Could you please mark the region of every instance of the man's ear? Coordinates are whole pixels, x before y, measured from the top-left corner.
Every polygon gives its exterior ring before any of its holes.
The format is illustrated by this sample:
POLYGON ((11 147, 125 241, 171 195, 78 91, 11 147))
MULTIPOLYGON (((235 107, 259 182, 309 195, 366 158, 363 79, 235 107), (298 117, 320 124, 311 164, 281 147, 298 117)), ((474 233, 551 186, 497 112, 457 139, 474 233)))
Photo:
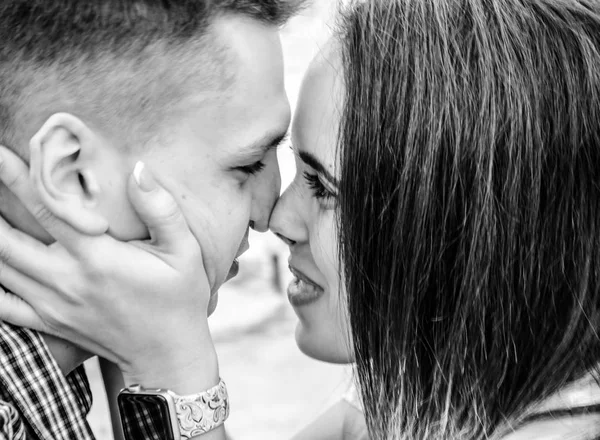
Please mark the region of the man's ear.
POLYGON ((105 233, 108 228, 108 222, 97 208, 101 192, 98 177, 91 166, 100 146, 101 139, 91 129, 78 118, 68 113, 57 113, 50 117, 30 140, 30 176, 35 185, 41 199, 48 209, 56 216, 84 234, 97 235, 105 233))

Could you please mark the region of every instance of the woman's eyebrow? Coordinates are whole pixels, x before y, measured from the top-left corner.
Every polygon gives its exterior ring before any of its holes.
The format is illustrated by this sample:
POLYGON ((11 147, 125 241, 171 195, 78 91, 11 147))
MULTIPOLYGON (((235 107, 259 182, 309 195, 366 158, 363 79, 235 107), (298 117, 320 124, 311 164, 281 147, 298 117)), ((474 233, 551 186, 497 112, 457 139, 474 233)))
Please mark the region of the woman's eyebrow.
POLYGON ((338 181, 325 167, 314 155, 308 152, 304 151, 298 151, 298 155, 302 161, 314 169, 317 173, 321 174, 332 184, 337 188, 339 185, 338 181))

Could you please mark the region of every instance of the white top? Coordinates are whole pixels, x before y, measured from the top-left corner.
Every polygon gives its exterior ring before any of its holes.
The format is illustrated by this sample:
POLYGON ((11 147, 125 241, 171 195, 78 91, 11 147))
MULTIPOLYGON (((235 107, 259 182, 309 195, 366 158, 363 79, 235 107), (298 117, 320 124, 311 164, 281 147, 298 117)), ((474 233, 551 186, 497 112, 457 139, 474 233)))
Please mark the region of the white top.
POLYGON ((343 394, 342 399, 346 401, 359 410, 359 411, 364 412, 363 405, 359 394, 354 382, 351 382, 346 392, 343 394))

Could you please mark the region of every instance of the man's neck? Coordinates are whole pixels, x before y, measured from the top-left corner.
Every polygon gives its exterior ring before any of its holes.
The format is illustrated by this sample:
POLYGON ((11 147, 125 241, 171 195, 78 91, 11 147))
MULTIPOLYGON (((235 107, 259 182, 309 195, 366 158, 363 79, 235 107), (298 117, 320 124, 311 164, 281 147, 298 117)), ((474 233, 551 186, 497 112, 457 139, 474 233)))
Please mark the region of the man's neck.
POLYGON ((66 376, 88 359, 92 357, 92 354, 83 350, 69 342, 50 335, 41 334, 45 341, 51 354, 54 358, 59 366, 64 376, 66 376))

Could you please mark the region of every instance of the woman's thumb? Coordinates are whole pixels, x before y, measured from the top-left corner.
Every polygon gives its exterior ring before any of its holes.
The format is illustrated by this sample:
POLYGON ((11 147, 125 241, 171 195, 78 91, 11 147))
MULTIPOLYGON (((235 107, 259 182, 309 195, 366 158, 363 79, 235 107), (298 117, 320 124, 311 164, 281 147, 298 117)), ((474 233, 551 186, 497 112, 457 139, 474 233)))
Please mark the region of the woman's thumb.
POLYGON ((183 215, 178 205, 170 193, 163 188, 148 169, 143 162, 138 162, 135 166, 129 184, 129 198, 137 214, 148 229, 154 246, 169 253, 179 253, 193 251, 193 245, 197 245, 196 241, 191 233, 183 215))

